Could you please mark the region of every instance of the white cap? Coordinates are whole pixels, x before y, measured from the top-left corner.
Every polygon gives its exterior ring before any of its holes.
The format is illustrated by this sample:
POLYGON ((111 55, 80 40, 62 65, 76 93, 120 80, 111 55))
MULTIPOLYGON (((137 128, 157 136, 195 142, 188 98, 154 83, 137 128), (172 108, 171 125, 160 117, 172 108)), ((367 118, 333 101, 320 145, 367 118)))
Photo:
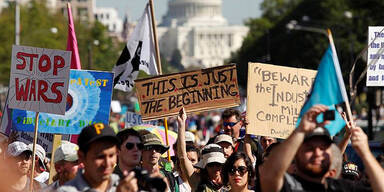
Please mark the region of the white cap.
POLYGON ((215 144, 208 144, 210 145, 206 145, 202 150, 201 155, 202 153, 202 159, 194 166, 201 168, 205 168, 207 164, 212 163, 217 163, 224 164, 226 160, 226 159, 224 156, 223 150, 219 145, 215 144))
POLYGON ((186 131, 185 134, 185 141, 187 142, 191 142, 195 143, 195 136, 192 132, 188 131, 186 131))
MULTIPOLYGON (((44 149, 41 145, 37 144, 36 145, 36 149, 35 153, 37 157, 38 155, 39 161, 40 159, 41 165, 45 168, 43 169, 47 170, 44 163, 44 160, 46 156, 46 153, 44 149)), ((29 148, 32 152, 33 150, 33 145, 32 143, 28 145, 29 148)))
POLYGON ((226 142, 231 144, 233 147, 233 141, 232 137, 226 134, 221 134, 219 135, 215 138, 214 143, 217 144, 222 142, 226 142))
POLYGON ((14 157, 18 156, 22 153, 26 151, 30 151, 32 152, 28 146, 24 143, 19 141, 16 141, 8 145, 7 149, 7 153, 9 156, 13 156, 14 157))
POLYGON ((71 162, 79 160, 78 159, 78 157, 77 152, 79 148, 78 145, 75 144, 67 141, 62 141, 61 145, 56 150, 54 156, 54 163, 63 160, 71 162))

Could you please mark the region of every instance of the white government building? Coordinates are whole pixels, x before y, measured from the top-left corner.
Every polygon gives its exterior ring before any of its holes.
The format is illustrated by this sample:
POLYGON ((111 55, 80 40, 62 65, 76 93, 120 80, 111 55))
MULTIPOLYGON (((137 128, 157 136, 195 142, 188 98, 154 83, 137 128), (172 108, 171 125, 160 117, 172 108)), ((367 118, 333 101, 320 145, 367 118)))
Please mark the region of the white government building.
POLYGON ((248 27, 229 25, 227 21, 222 15, 222 0, 169 0, 168 5, 168 11, 157 29, 158 36, 161 53, 169 59, 177 48, 182 56, 182 64, 187 68, 192 66, 199 67, 212 67, 224 64, 224 60, 229 58, 231 54, 241 47, 244 38, 248 31, 248 27))

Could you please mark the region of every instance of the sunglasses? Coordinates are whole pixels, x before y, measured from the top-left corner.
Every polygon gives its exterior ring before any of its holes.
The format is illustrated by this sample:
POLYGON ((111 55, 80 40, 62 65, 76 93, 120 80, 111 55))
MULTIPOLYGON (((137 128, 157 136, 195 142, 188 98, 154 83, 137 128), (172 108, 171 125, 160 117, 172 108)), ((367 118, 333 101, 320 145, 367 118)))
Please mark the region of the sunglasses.
POLYGON ((134 148, 135 145, 138 150, 143 150, 144 146, 142 143, 133 143, 127 142, 126 145, 125 145, 128 150, 130 150, 134 148))
POLYGON ((155 145, 147 145, 149 146, 144 146, 144 150, 149 151, 155 150, 156 152, 161 153, 163 148, 161 146, 155 145))
POLYGON ((243 175, 248 172, 248 168, 245 166, 240 166, 238 167, 232 167, 229 171, 230 174, 233 175, 238 171, 240 175, 243 175))
POLYGON ((237 122, 223 122, 223 126, 226 127, 228 126, 231 127, 235 126, 238 122, 239 123, 239 121, 237 122))

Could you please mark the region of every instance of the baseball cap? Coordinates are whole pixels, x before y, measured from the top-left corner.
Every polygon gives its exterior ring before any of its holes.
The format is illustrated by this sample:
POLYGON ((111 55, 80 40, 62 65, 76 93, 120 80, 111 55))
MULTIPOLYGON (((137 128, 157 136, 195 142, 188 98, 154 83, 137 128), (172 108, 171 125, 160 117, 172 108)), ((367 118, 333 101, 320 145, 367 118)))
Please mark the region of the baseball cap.
POLYGON ((224 158, 223 148, 216 144, 208 144, 210 145, 206 145, 202 150, 201 155, 202 153, 202 159, 194 166, 204 169, 208 163, 217 163, 224 164, 226 160, 225 156, 224 158))
POLYGON ((15 142, 9 144, 7 148, 7 153, 9 156, 16 157, 20 155, 22 153, 26 151, 28 151, 32 153, 32 150, 27 146, 28 145, 24 143, 19 141, 15 141, 15 142))
POLYGON ((232 137, 226 134, 221 134, 219 135, 215 138, 214 143, 217 144, 222 142, 226 142, 231 144, 233 147, 233 142, 232 137))
MULTIPOLYGON (((41 145, 37 144, 36 143, 36 148, 35 152, 36 156, 38 156, 40 162, 44 169, 47 170, 45 166, 44 160, 46 156, 46 153, 44 149, 41 145)), ((27 146, 29 147, 32 152, 33 150, 33 145, 32 143, 27 146)))
POLYGON ((77 152, 79 148, 78 145, 75 144, 68 141, 61 141, 61 145, 57 148, 54 154, 54 163, 56 163, 62 160, 66 161, 73 162, 78 160, 78 157, 77 152))
POLYGON ((322 127, 316 127, 313 131, 305 135, 305 137, 304 141, 307 141, 313 138, 314 137, 320 137, 327 141, 327 142, 332 143, 333 143, 333 139, 332 141, 329 131, 326 128, 322 127))
POLYGON ((117 145, 119 143, 119 139, 117 138, 115 133, 113 129, 109 126, 103 123, 96 123, 83 128, 78 138, 78 141, 79 149, 82 150, 86 149, 88 145, 97 140, 99 140, 103 138, 109 138, 116 142, 117 145))
POLYGON ((149 134, 146 134, 142 136, 143 142, 144 147, 149 146, 161 146, 161 153, 162 153, 166 152, 169 148, 169 146, 167 146, 163 145, 160 139, 156 135, 152 133, 147 133, 149 134))
POLYGON ((186 131, 185 134, 185 141, 187 142, 191 142, 195 143, 195 136, 192 132, 188 131, 186 131))

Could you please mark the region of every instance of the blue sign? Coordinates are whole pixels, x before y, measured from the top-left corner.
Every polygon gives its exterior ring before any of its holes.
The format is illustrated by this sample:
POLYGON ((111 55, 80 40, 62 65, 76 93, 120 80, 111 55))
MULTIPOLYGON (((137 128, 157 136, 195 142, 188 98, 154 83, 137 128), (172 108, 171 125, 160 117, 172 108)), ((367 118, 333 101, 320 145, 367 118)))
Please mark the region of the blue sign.
MULTIPOLYGON (((38 132, 45 133, 68 134, 79 134, 82 128, 88 125, 101 122, 107 124, 109 123, 109 117, 113 84, 113 73, 107 72, 80 70, 71 70, 70 73, 69 87, 68 92, 65 115, 57 115, 45 113, 39 113, 39 123, 38 132)), ((22 110, 13 109, 12 113, 12 128, 21 131, 27 131, 31 132, 34 131, 35 117, 35 112, 22 110)))

